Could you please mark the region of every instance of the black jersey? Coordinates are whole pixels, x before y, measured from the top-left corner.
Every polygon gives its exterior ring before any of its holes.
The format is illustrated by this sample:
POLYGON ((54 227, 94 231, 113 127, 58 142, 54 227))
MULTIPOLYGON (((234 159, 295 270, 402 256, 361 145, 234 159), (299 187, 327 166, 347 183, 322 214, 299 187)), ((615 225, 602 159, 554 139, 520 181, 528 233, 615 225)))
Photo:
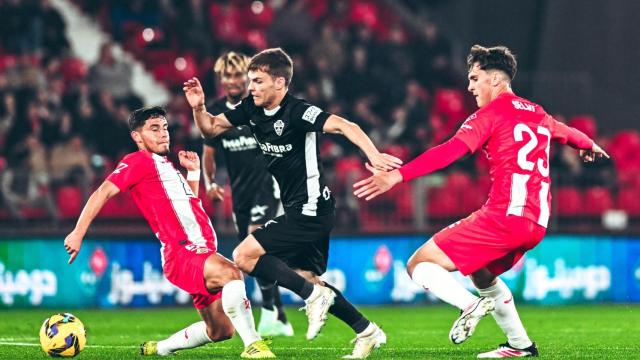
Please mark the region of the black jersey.
MULTIPOLYGON (((240 209, 251 206, 256 193, 263 187, 267 187, 275 192, 273 179, 266 166, 266 161, 250 129, 246 126, 238 126, 225 132, 214 138, 205 139, 204 144, 213 147, 222 153, 229 175, 233 197, 233 209, 240 209)), ((206 108, 212 114, 217 115, 234 108, 232 104, 228 103, 225 98, 220 98, 206 108)))
POLYGON ((255 105, 252 96, 248 96, 233 110, 226 111, 225 116, 235 126, 248 125, 267 160, 267 167, 278 183, 281 193, 281 199, 285 212, 313 216, 324 215, 334 211, 334 201, 325 182, 319 156, 318 136, 330 114, 287 93, 279 106, 271 111, 255 105))

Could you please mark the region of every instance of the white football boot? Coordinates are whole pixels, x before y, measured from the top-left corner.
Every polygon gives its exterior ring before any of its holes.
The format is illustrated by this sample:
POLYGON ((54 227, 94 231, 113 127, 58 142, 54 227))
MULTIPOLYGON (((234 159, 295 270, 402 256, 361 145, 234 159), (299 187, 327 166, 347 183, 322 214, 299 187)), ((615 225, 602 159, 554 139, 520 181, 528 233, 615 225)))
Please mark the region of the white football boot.
POLYGON ((343 356, 344 359, 365 359, 370 355, 372 351, 379 348, 383 345, 385 345, 387 340, 386 335, 379 326, 372 322, 367 329, 356 337, 352 342, 354 344, 354 348, 352 354, 343 356))
POLYGON ((328 317, 328 313, 329 309, 334 303, 336 295, 334 291, 329 288, 323 286, 319 286, 319 294, 312 299, 310 298, 305 301, 306 305, 302 308, 300 310, 304 309, 308 319, 308 328, 306 336, 307 340, 312 340, 317 336, 324 325, 328 317))
POLYGON ((521 357, 538 357, 539 354, 535 343, 528 347, 524 349, 518 349, 513 347, 507 342, 499 345, 497 349, 489 352, 478 354, 477 358, 498 358, 521 357))
POLYGON ((463 311, 458 319, 454 322, 449 335, 451 341, 455 344, 460 344, 467 340, 473 333, 477 325, 482 318, 495 310, 495 302, 493 299, 485 297, 481 297, 463 311))

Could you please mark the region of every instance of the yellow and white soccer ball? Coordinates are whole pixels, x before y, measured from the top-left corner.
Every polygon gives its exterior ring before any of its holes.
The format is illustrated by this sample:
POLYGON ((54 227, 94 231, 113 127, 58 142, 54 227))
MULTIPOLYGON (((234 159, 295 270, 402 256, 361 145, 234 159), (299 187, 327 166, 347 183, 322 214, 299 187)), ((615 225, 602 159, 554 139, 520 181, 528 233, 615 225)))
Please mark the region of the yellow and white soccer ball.
POLYGON ((41 345, 44 352, 54 357, 73 357, 80 353, 84 348, 86 343, 86 333, 83 323, 76 317, 69 313, 59 313, 52 316, 45 320, 41 327, 39 336, 41 345))

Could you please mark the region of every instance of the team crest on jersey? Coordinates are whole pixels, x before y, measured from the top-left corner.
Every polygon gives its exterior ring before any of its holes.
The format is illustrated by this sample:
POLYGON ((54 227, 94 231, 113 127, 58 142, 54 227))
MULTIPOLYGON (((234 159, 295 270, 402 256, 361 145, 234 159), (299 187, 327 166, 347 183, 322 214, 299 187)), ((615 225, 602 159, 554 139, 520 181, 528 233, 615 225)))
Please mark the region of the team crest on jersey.
POLYGON ((280 136, 282 135, 284 127, 284 122, 281 120, 277 120, 274 124, 274 129, 277 135, 280 136))

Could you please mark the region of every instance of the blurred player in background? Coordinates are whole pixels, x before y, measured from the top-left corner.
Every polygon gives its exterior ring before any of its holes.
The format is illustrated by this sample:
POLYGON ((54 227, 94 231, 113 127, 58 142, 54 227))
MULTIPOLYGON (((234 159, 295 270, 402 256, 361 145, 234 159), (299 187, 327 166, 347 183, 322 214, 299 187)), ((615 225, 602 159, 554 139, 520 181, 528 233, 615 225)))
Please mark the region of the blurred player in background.
POLYGON ((335 209, 334 199, 324 180, 317 139, 318 132, 342 134, 362 150, 374 166, 382 170, 390 170, 400 166, 401 160, 379 152, 359 126, 340 117, 324 112, 319 108, 291 95, 287 90, 293 75, 293 65, 290 57, 280 48, 264 50, 253 57, 248 67, 249 87, 251 94, 234 109, 214 116, 205 108, 205 95, 197 78, 186 81, 183 90, 192 109, 196 123, 205 137, 215 137, 232 128, 243 125, 249 127, 266 158, 268 169, 275 177, 280 187, 285 214, 269 221, 265 225, 246 237, 234 251, 234 260, 240 269, 252 275, 278 284, 292 291, 304 299, 308 321, 307 339, 312 340, 317 336, 325 322, 329 312, 348 324, 357 335, 353 352, 347 358, 365 358, 375 349, 386 343, 386 335, 378 326, 367 319, 334 287, 320 279, 327 266, 330 233, 334 225, 335 209))
MULTIPOLYGON (((202 158, 207 199, 214 201, 222 201, 224 197, 224 189, 215 182, 216 167, 215 155, 218 150, 222 153, 229 175, 232 193, 233 215, 240 242, 267 221, 281 214, 280 192, 277 184, 266 168, 266 160, 247 125, 230 129, 218 137, 204 139, 202 158)), ((214 69, 226 94, 206 106, 215 115, 235 108, 248 94, 247 83, 247 67, 250 59, 244 54, 229 52, 216 59, 214 69)), ((257 279, 262 295, 262 304, 260 322, 257 331, 263 336, 293 336, 293 329, 287 318, 281 301, 278 287, 267 281, 257 279)))
POLYGON ((223 341, 232 337, 235 328, 244 342, 245 348, 241 358, 271 358, 275 357, 255 329, 251 307, 246 295, 242 272, 233 263, 216 252, 217 244, 216 234, 197 196, 200 177, 200 162, 197 153, 179 151, 179 163, 189 171, 186 180, 167 158, 170 142, 165 110, 159 107, 137 109, 129 116, 129 129, 139 151, 126 155, 113 172, 91 196, 84 208, 73 231, 65 238, 64 245, 70 256, 69 263, 73 262, 79 251, 88 227, 108 200, 120 192, 129 190, 136 204, 162 245, 161 251, 164 274, 169 281, 191 295, 193 303, 204 321, 193 324, 165 340, 157 342, 146 342, 140 347, 143 355, 168 355, 179 349, 193 348, 211 342, 223 341))
POLYGON ((469 90, 475 97, 479 110, 467 118, 455 135, 448 141, 427 151, 414 160, 397 170, 382 173, 366 164, 374 175, 355 184, 355 195, 369 200, 387 191, 400 182, 406 182, 445 167, 466 154, 482 147, 489 159, 492 184, 488 200, 482 208, 439 232, 414 253, 407 263, 408 272, 414 281, 444 301, 461 309, 461 315, 455 322, 449 334, 453 344, 460 344, 470 337, 480 319, 491 312, 507 338, 507 342, 490 352, 479 354, 478 358, 495 358, 537 356, 538 350, 527 334, 518 315, 510 290, 498 276, 516 264, 526 252, 536 246, 544 238, 550 214, 549 146, 552 139, 577 148, 585 161, 594 161, 596 157, 608 156, 595 142, 579 131, 555 120, 540 106, 514 94, 510 86, 517 69, 516 59, 508 48, 500 46, 490 48, 474 45, 467 58, 469 90), (457 270, 470 276, 481 297, 473 295, 454 279, 449 272, 457 270))

